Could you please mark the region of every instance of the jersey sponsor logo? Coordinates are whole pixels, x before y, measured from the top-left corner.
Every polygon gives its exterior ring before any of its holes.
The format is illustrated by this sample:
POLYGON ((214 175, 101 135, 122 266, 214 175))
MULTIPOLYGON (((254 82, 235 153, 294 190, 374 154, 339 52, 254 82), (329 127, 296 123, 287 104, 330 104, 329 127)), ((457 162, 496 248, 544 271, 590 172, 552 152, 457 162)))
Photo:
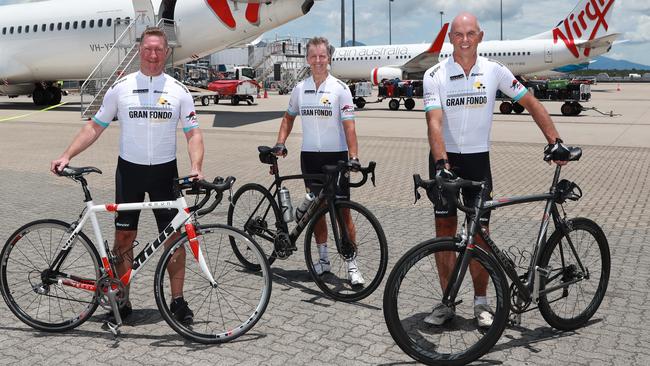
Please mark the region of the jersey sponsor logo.
POLYGON ((318 94, 329 94, 332 92, 325 90, 322 90, 318 91, 318 94))
POLYGON ((331 102, 330 102, 328 97, 325 96, 320 99, 320 103, 324 105, 331 106, 331 102))
POLYGON ((485 74, 481 73, 471 73, 471 76, 474 77, 478 76, 482 76, 485 74))
POLYGON ((132 90, 133 95, 134 94, 137 94, 148 93, 149 89, 136 89, 132 90))
POLYGON ((304 94, 316 94, 316 91, 314 90, 304 90, 304 94))
POLYGON ((482 82, 478 81, 475 81, 473 85, 474 88, 480 91, 484 91, 485 90, 485 86, 482 82))
POLYGON ((514 90, 518 90, 518 89, 522 88, 522 86, 519 82, 518 80, 514 79, 511 84, 510 88, 514 90))
POLYGON ((130 110, 128 114, 129 114, 129 118, 136 119, 161 119, 168 120, 172 118, 173 114, 171 111, 157 110, 130 110))
POLYGON ((482 105, 487 104, 487 96, 462 96, 464 97, 459 97, 447 98, 446 103, 446 107, 463 106, 478 106, 482 105))
POLYGON ((430 77, 433 77, 435 74, 440 68, 440 66, 436 66, 429 74, 430 77))
POLYGON ((456 80, 464 78, 464 75, 463 74, 459 74, 457 75, 453 75, 449 77, 450 81, 456 80))
POLYGON ((354 106, 352 105, 344 105, 341 109, 342 112, 345 113, 350 113, 354 112, 354 106))
POLYGON ((197 120, 195 111, 193 111, 187 116, 185 116, 186 121, 193 125, 197 124, 197 120))
POLYGON ((333 114, 331 108, 323 107, 302 107, 301 110, 301 116, 320 117, 332 117, 333 114))
POLYGON ((157 104, 162 105, 170 105, 170 102, 169 104, 168 100, 161 96, 158 100, 157 104))
MULTIPOLYGON (((605 18, 615 0, 591 0, 586 2, 584 8, 578 12, 574 12, 556 27, 552 30, 554 44, 558 43, 558 40, 562 40, 568 50, 572 53, 575 58, 579 58, 580 56, 578 49, 575 43, 575 37, 579 39, 591 29, 591 34, 588 34, 588 40, 593 40, 601 26, 607 31, 609 27, 605 18), (592 28, 592 23, 585 20, 585 17, 591 21, 596 21, 592 28), (561 23, 564 29, 559 28, 561 23)), ((590 48, 584 49, 584 56, 589 56, 590 48)))
POLYGON ((157 94, 168 94, 168 92, 166 91, 154 90, 154 93, 157 94))

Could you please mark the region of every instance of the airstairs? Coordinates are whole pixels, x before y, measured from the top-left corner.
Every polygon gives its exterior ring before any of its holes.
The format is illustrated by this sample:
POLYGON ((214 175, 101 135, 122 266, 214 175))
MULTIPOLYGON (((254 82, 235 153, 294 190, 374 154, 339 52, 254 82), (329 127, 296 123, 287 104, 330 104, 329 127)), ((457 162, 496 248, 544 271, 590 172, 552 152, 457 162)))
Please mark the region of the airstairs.
POLYGON ((168 65, 173 64, 173 52, 175 47, 180 47, 177 37, 176 23, 172 20, 160 19, 156 24, 152 24, 145 15, 134 19, 117 19, 114 24, 114 43, 88 77, 83 83, 80 89, 81 101, 81 119, 87 119, 93 116, 100 108, 106 91, 121 77, 138 70, 140 66, 139 53, 140 36, 145 29, 154 25, 162 28, 168 39, 168 44, 172 51, 167 61, 168 65))

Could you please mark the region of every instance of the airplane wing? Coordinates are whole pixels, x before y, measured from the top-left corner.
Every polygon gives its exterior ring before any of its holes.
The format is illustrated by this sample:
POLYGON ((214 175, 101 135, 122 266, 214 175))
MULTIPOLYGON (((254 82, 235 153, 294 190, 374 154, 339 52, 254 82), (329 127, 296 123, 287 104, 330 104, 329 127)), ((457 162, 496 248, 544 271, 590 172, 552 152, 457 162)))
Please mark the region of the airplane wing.
POLYGON ((413 73, 425 71, 432 66, 438 63, 439 54, 442 48, 446 36, 449 23, 445 23, 435 39, 427 50, 414 57, 399 67, 408 73, 413 73))
POLYGON ((580 48, 595 48, 606 47, 611 46, 614 42, 622 33, 614 33, 607 35, 601 37, 595 38, 591 40, 582 42, 576 42, 576 46, 580 48))

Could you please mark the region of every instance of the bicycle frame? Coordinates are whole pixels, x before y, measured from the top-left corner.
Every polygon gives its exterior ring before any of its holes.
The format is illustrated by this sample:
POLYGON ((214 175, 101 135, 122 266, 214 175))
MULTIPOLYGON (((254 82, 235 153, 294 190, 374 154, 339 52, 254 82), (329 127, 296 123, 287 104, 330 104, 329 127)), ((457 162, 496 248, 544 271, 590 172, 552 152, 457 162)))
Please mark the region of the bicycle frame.
MULTIPOLYGON (((551 187, 548 193, 521 196, 501 197, 493 200, 483 201, 483 195, 479 193, 479 199, 473 213, 469 213, 469 230, 466 238, 461 239, 467 243, 465 251, 457 259, 456 266, 459 270, 453 272, 449 282, 452 286, 445 289, 444 299, 448 302, 456 297, 461 285, 459 278, 464 278, 472 255, 464 255, 474 250, 482 251, 494 257, 499 265, 517 288, 522 299, 527 302, 532 300, 537 304, 540 294, 549 293, 579 281, 579 279, 550 288, 539 291, 540 273, 547 275, 546 269, 537 266, 540 254, 546 244, 546 236, 551 217, 557 230, 566 231, 566 225, 561 218, 555 200, 556 196, 555 192, 562 166, 557 165, 551 187), (546 201, 544 212, 533 253, 531 257, 525 282, 520 279, 514 264, 497 246, 486 229, 480 226, 480 217, 485 213, 500 207, 539 201, 546 201), (491 250, 491 254, 481 247, 474 244, 474 234, 479 234, 491 250)), ((571 240, 567 237, 569 245, 582 271, 585 271, 571 240)), ((485 189, 484 184, 481 189, 485 189)))
MULTIPOLYGON (((194 224, 188 221, 191 217, 185 198, 181 195, 177 200, 134 203, 95 205, 91 199, 86 201, 86 208, 85 212, 78 222, 74 225, 74 229, 67 240, 63 245, 57 257, 53 262, 50 270, 56 273, 68 254, 76 237, 88 220, 90 220, 95 236, 100 254, 102 265, 102 274, 115 279, 116 275, 113 271, 106 243, 103 238, 97 218, 96 212, 106 212, 137 211, 159 209, 165 208, 179 210, 171 222, 158 236, 155 240, 147 244, 139 254, 132 259, 132 268, 119 279, 124 286, 128 285, 139 271, 148 261, 156 250, 175 232, 180 232, 180 228, 184 226, 190 245, 191 251, 201 270, 211 284, 217 285, 204 259, 197 237, 194 224)), ((72 278, 58 279, 62 284, 73 287, 94 292, 97 288, 96 284, 87 280, 72 278)))

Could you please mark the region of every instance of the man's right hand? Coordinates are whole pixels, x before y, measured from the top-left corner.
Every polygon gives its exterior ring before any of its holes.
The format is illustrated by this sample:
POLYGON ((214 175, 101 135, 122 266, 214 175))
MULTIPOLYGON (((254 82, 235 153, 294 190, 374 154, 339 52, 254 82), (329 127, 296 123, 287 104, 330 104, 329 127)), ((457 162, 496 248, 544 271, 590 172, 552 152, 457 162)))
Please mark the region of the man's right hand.
POLYGON ((452 180, 457 178, 457 175, 451 170, 444 168, 440 169, 439 168, 436 172, 436 176, 439 177, 440 177, 446 180, 452 180))
POLYGON ((286 147, 283 143, 276 143, 272 150, 274 155, 279 156, 286 157, 286 156, 288 153, 288 151, 286 147))
POLYGON ((69 159, 65 157, 61 157, 57 159, 52 161, 50 170, 53 174, 58 175, 69 163, 69 159))

